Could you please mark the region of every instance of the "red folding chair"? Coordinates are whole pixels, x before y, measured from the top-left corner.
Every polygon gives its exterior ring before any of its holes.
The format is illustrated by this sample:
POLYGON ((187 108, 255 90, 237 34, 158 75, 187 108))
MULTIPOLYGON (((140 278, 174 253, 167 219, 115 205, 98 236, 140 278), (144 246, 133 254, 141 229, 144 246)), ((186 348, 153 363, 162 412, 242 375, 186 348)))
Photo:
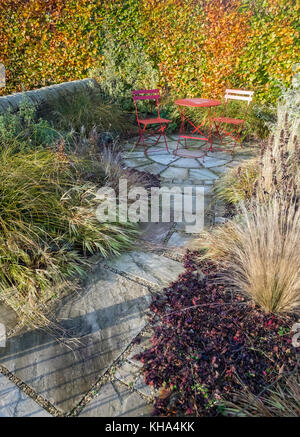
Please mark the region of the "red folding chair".
POLYGON ((250 103, 252 101, 253 91, 240 90, 232 89, 226 89, 225 94, 224 114, 220 117, 214 117, 213 122, 215 126, 217 134, 220 139, 222 145, 224 136, 228 136, 234 139, 234 144, 231 150, 227 149, 217 148, 219 150, 228 151, 232 153, 237 144, 241 145, 241 141, 240 137, 242 129, 245 123, 250 103), (248 102, 247 103, 244 113, 244 117, 241 119, 233 118, 226 116, 227 109, 229 100, 236 100, 248 102), (230 131, 228 131, 221 127, 221 125, 228 125, 236 126, 230 131))
POLYGON ((141 141, 145 149, 147 145, 151 146, 157 144, 162 136, 163 136, 166 148, 169 153, 165 132, 166 128, 168 124, 172 121, 167 119, 160 117, 159 108, 159 98, 160 98, 158 89, 151 89, 149 90, 133 90, 132 95, 135 105, 137 121, 139 128, 139 138, 136 144, 136 147, 141 141), (140 119, 139 116, 137 102, 139 100, 156 100, 157 112, 157 117, 151 118, 146 118, 140 119), (146 144, 144 138, 147 134, 148 137, 159 135, 156 141, 151 143, 146 144), (156 130, 146 132, 146 128, 150 125, 160 125, 156 130))

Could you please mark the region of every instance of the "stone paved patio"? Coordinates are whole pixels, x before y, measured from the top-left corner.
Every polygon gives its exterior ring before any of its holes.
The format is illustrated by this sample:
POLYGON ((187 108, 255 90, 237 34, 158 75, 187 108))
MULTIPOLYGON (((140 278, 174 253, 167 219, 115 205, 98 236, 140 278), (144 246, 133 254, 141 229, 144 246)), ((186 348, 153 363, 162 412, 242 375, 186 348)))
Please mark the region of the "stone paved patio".
MULTIPOLYGON (((95 257, 90 275, 82 287, 62 300, 53 313, 53 317, 67 334, 63 339, 54 337, 49 332, 40 330, 22 331, 7 340, 5 347, 0 347, 0 417, 43 416, 53 415, 60 416, 141 416, 150 414, 154 391, 144 383, 140 370, 141 364, 134 359, 135 354, 150 346, 151 333, 147 324, 147 312, 152 295, 159 292, 183 272, 182 258, 185 248, 196 235, 185 233, 185 223, 145 223, 141 224, 141 236, 136 250, 105 261, 95 257), (138 335, 141 340, 138 344, 134 340, 138 335)), ((142 147, 134 148, 134 140, 124 146, 125 165, 160 176, 162 186, 203 186, 205 190, 205 206, 209 208, 212 185, 220 175, 254 153, 251 149, 239 150, 234 156, 220 152, 208 153, 206 159, 182 158, 172 155, 177 143, 171 136, 168 140, 171 154, 167 153, 162 144, 149 148, 146 154, 142 147)), ((16 315, 10 310, 0 305, 0 323, 4 323, 9 330, 16 325, 16 315)), ((213 211, 207 211, 205 218, 206 226, 222 220, 222 205, 217 205, 213 211)))
MULTIPOLYGON (((200 186, 204 187, 205 197, 204 201, 205 211, 204 224, 208 226, 216 222, 221 223, 224 211, 222 205, 216 204, 213 210, 211 208, 211 195, 214 182, 229 169, 239 165, 241 161, 252 158, 258 151, 252 147, 237 147, 233 155, 227 152, 221 151, 208 152, 204 158, 184 158, 173 155, 177 145, 177 139, 174 134, 173 136, 168 136, 168 143, 169 153, 168 153, 162 140, 157 146, 148 147, 146 152, 142 146, 135 147, 135 140, 132 140, 125 144, 123 155, 126 166, 150 173, 160 177, 161 185, 169 187, 180 186, 200 186)), ((177 254, 182 252, 189 245, 189 241, 195 238, 195 234, 189 234, 185 232, 185 222, 175 224, 174 222, 173 227, 168 223, 150 223, 142 226, 144 231, 142 238, 155 244, 162 243, 170 250, 174 249, 177 254)), ((193 154, 206 146, 206 143, 199 141, 188 140, 187 145, 187 150, 193 154)), ((213 145, 217 147, 221 147, 217 144, 213 145)))

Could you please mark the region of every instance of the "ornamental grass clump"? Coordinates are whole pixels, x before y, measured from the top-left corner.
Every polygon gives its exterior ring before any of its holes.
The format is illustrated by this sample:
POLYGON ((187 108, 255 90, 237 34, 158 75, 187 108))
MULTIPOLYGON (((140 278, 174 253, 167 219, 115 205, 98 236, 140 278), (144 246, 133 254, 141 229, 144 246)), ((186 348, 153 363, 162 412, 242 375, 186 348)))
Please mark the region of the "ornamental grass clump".
POLYGON ((299 103, 293 93, 294 105, 288 102, 278 108, 278 121, 270 138, 262 144, 260 158, 247 161, 239 167, 232 170, 218 181, 215 190, 216 197, 234 206, 236 215, 223 226, 214 228, 211 232, 205 230, 200 238, 194 246, 202 250, 201 257, 212 261, 217 264, 223 279, 229 287, 247 295, 268 313, 298 312, 300 303, 300 211, 299 207, 300 187, 300 146, 298 138, 300 122, 299 113, 295 109, 299 103))
POLYGON ((217 180, 214 186, 214 197, 219 200, 223 201, 227 204, 231 205, 235 205, 242 201, 250 200, 254 193, 255 185, 258 175, 258 163, 256 158, 249 160, 239 166, 231 169, 222 176, 219 180, 217 180))
POLYGON ((290 193, 299 199, 300 193, 300 146, 298 136, 295 134, 290 142, 291 136, 287 113, 285 116, 285 126, 275 135, 273 135, 261 145, 260 157, 249 160, 225 173, 216 183, 214 189, 215 198, 223 201, 230 205, 236 205, 240 202, 249 202, 254 196, 259 202, 264 202, 273 197, 275 193, 290 193))
POLYGON ((262 390, 260 394, 255 396, 248 388, 243 386, 242 390, 233 392, 234 402, 224 402, 224 413, 231 416, 250 417, 300 417, 300 379, 299 375, 291 375, 282 379, 276 384, 271 384, 262 390))
POLYGON ((250 208, 244 205, 240 207, 240 215, 236 218, 210 232, 205 231, 196 244, 199 249, 204 250, 202 258, 209 259, 217 264, 223 281, 232 289, 244 293, 268 313, 282 313, 299 311, 300 302, 300 210, 295 203, 278 198, 274 198, 271 202, 264 204, 257 202, 252 203, 250 208))
POLYGON ((60 290, 69 285, 70 278, 83 274, 88 254, 100 253, 104 256, 111 254, 118 254, 123 250, 132 246, 136 232, 135 226, 128 223, 99 223, 95 216, 96 205, 95 194, 99 186, 104 185, 104 177, 99 171, 96 183, 87 176, 87 162, 83 164, 80 158, 73 155, 67 157, 62 151, 56 152, 50 149, 29 150, 15 153, 9 148, 0 150, 0 194, 0 299, 13 308, 23 322, 38 325, 47 323, 44 314, 49 303, 56 298, 60 290))
POLYGON ((264 203, 273 197, 275 193, 284 194, 288 193, 289 195, 299 199, 300 193, 300 146, 299 142, 300 126, 300 90, 296 87, 286 92, 278 106, 277 117, 277 122, 272 129, 272 134, 269 139, 261 143, 260 157, 246 161, 239 166, 229 171, 218 180, 215 186, 215 197, 231 205, 236 205, 240 202, 249 202, 254 197, 260 202, 264 203))
POLYGON ((86 132, 90 132, 95 127, 98 132, 109 131, 116 135, 125 134, 128 130, 132 129, 132 125, 121 110, 118 105, 112 103, 103 95, 99 89, 91 88, 90 92, 79 92, 66 98, 50 103, 50 111, 49 120, 58 131, 72 132, 74 136, 78 136, 83 128, 86 132))

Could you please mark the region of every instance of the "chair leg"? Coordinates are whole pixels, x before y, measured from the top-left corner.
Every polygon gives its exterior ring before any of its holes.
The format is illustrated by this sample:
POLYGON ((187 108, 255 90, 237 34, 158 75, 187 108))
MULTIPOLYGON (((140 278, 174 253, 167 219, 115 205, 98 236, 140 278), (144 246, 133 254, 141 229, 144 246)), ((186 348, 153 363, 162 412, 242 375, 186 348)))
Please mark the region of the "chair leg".
POLYGON ((220 144, 223 144, 223 139, 220 133, 219 128, 219 127, 215 121, 214 123, 216 130, 218 136, 220 141, 220 144))
POLYGON ((236 136, 232 135, 231 135, 234 140, 234 144, 233 149, 234 150, 237 145, 241 145, 240 146, 242 149, 242 144, 240 138, 240 131, 236 130, 235 133, 236 136))
MULTIPOLYGON (((156 141, 152 143, 148 144, 148 145, 155 146, 159 141, 162 136, 163 136, 166 148, 168 153, 170 153, 168 147, 166 138, 165 133, 166 127, 167 129, 167 124, 165 125, 160 124, 160 129, 159 129, 152 134, 151 136, 157 135, 158 136, 156 141)), ((146 126, 145 124, 144 128, 139 130, 139 138, 135 146, 136 148, 140 142, 143 144, 145 151, 146 155, 147 153, 147 144, 145 142, 144 137, 144 133, 146 133, 146 126)))
POLYGON ((141 140, 143 143, 143 140, 142 133, 139 133, 139 137, 138 140, 135 145, 135 149, 139 144, 141 140))
POLYGON ((161 132, 157 139, 155 143, 153 143, 153 146, 157 145, 162 135, 162 134, 161 132))
POLYGON ((167 125, 161 125, 162 133, 164 140, 167 152, 170 153, 168 147, 166 137, 165 132, 167 125))
POLYGON ((144 134, 143 136, 145 130, 145 126, 142 130, 140 126, 139 125, 139 137, 137 143, 135 144, 135 148, 139 145, 140 141, 145 148, 144 138, 144 134))
POLYGON ((147 149, 146 147, 146 144, 144 140, 144 135, 146 127, 146 124, 143 129, 144 130, 141 130, 140 138, 143 146, 144 148, 145 153, 147 149))
MULTIPOLYGON (((188 139, 184 138, 184 148, 187 148, 187 140, 188 139)), ((183 124, 182 130, 184 137, 185 135, 185 127, 183 122, 183 124)))
POLYGON ((223 144, 223 140, 225 136, 229 137, 233 139, 234 143, 231 150, 224 150, 233 153, 237 145, 239 145, 242 149, 242 142, 240 138, 243 125, 242 124, 240 128, 234 129, 230 131, 229 132, 224 129, 222 130, 223 136, 221 134, 220 129, 220 125, 219 125, 214 121, 216 132, 220 140, 220 144, 223 144))
POLYGON ((241 148, 243 147, 242 144, 241 140, 240 139, 241 132, 242 130, 242 126, 237 132, 237 140, 241 148))

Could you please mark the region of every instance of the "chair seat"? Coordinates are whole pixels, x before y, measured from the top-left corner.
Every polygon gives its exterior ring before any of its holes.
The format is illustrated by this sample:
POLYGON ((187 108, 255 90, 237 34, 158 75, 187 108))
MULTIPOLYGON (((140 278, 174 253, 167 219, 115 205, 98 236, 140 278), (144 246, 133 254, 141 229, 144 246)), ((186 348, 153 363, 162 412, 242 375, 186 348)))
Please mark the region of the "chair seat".
POLYGON ((242 124, 246 121, 242 119, 238 119, 226 117, 215 117, 214 120, 215 121, 222 123, 234 124, 235 125, 242 124))
POLYGON ((139 122, 146 125, 151 124, 155 124, 168 123, 172 121, 164 118, 149 118, 147 119, 140 119, 139 122))

